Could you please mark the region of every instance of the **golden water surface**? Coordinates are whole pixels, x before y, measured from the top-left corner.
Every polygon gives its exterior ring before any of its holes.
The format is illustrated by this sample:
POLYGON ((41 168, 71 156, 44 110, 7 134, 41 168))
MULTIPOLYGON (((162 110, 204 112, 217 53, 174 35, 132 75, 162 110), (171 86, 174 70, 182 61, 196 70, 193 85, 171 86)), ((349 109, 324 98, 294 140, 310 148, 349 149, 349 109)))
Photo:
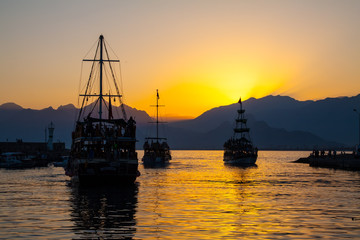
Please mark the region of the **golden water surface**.
POLYGON ((328 169, 312 168, 305 164, 290 163, 300 157, 307 156, 309 152, 261 151, 256 166, 247 168, 224 166, 222 159, 222 151, 172 151, 173 159, 169 166, 161 168, 146 168, 139 166, 141 174, 134 185, 126 188, 116 187, 81 187, 73 185, 64 174, 63 169, 54 167, 22 170, 0 170, 0 239, 22 238, 27 239, 86 239, 90 238, 103 239, 303 239, 326 238, 331 239, 360 238, 360 173, 354 172, 328 169))

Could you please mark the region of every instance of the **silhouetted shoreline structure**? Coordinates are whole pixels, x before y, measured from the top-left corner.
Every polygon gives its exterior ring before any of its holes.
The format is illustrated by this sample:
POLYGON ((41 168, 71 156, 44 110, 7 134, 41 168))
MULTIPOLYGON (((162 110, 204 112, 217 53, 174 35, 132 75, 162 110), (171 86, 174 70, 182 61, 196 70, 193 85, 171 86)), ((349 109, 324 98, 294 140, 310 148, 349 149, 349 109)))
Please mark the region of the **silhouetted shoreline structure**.
MULTIPOLYGON (((35 154, 45 152, 49 152, 48 149, 48 144, 43 142, 26 142, 21 139, 18 139, 14 142, 0 142, 0 153, 11 152, 22 152, 28 154, 35 154)), ((53 147, 52 151, 55 152, 60 153, 66 151, 64 142, 55 142, 54 144, 53 142, 53 147)))
POLYGON ((344 150, 340 150, 330 149, 326 151, 324 149, 320 150, 314 149, 307 158, 301 158, 293 162, 296 163, 305 163, 312 167, 321 167, 339 169, 358 171, 360 170, 360 153, 353 150, 352 153, 348 153, 344 150))
POLYGON ((13 169, 21 168, 44 167, 48 166, 49 163, 58 161, 62 161, 63 157, 69 154, 69 151, 65 147, 65 142, 53 142, 54 130, 55 128, 53 123, 51 122, 47 129, 45 129, 45 142, 25 142, 21 139, 18 139, 14 142, 0 142, 0 167, 5 168, 15 168, 13 169))
POLYGON ((65 143, 59 142, 53 144, 53 149, 51 150, 48 149, 47 143, 41 142, 23 142, 20 138, 15 142, 0 142, 0 167, 7 168, 23 168, 42 167, 46 167, 49 163, 57 161, 61 161, 63 156, 67 155, 69 153, 67 149, 65 149, 65 143))

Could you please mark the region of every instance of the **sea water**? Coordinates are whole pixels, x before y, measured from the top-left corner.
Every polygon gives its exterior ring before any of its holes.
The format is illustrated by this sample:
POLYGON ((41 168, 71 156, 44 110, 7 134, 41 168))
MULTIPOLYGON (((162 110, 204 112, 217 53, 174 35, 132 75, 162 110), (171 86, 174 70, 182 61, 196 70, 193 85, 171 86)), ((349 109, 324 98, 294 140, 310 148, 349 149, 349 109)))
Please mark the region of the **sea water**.
MULTIPOLYGON (((306 156, 310 152, 290 151, 260 151, 256 166, 246 168, 226 166, 222 160, 223 151, 172 151, 173 158, 169 166, 161 168, 144 168, 140 163, 139 168, 141 175, 131 187, 81 187, 74 184, 64 174, 64 170, 59 167, 17 170, 0 170, 0 239, 305 239, 326 238, 331 239, 360 238, 360 173, 356 172, 310 167, 306 164, 290 162, 306 156)), ((142 151, 138 151, 141 160, 142 151)))

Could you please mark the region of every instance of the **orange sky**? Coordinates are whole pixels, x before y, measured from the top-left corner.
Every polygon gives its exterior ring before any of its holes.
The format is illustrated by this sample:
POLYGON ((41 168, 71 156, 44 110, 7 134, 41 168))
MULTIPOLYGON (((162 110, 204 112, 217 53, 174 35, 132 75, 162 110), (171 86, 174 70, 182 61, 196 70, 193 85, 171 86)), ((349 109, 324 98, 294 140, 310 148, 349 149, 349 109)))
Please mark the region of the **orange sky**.
POLYGON ((101 33, 121 61, 122 77, 125 103, 133 107, 151 112, 150 106, 155 100, 155 90, 159 89, 162 103, 166 105, 165 114, 169 116, 195 117, 208 109, 237 102, 238 98, 261 97, 271 94, 287 95, 302 100, 342 96, 351 96, 359 94, 360 84, 360 27, 360 1, 340 0, 297 1, 285 0, 270 1, 266 0, 236 1, 191 0, 175 1, 93 1, 89 0, 69 1, 19 1, 5 0, 0 2, 0 28, 2 34, 0 48, 0 103, 14 102, 25 107, 40 109, 50 106, 55 107, 70 103, 76 104, 81 70, 81 62, 101 33))

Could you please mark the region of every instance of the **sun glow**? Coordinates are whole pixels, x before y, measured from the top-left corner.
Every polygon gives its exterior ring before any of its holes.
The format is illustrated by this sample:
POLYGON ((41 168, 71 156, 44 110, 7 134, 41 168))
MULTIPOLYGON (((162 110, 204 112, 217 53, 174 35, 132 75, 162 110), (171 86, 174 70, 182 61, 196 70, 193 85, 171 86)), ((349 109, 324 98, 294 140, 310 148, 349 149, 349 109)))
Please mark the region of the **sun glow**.
MULTIPOLYGON (((245 100, 251 97, 259 98, 271 94, 285 95, 301 100, 319 99, 330 97, 357 95, 360 88, 359 73, 359 46, 360 32, 358 28, 360 1, 352 1, 348 4, 343 4, 339 1, 333 1, 325 7, 321 1, 306 1, 300 5, 297 1, 255 1, 229 1, 225 4, 221 1, 160 1, 156 4, 150 3, 139 4, 115 0, 111 8, 99 2, 84 13, 82 4, 75 4, 69 9, 66 4, 48 4, 44 7, 40 0, 26 7, 9 1, 1 9, 3 41, 0 59, 2 80, 0 91, 0 103, 14 102, 26 108, 42 109, 51 106, 55 108, 70 103, 76 104, 81 63, 100 33, 104 35, 110 45, 109 54, 114 53, 121 62, 121 73, 124 85, 123 98, 124 103, 140 110, 150 111, 155 90, 159 89, 169 115, 194 117, 211 108, 236 102, 240 96, 245 100), (94 14, 100 14, 94 28, 88 28, 94 14), (60 9, 67 12, 67 18, 63 18, 60 9), (49 24, 58 27, 49 29, 49 24), (92 29, 102 29, 98 33, 92 29)), ((84 76, 89 72, 83 70, 84 76)))
MULTIPOLYGON (((260 74, 255 71, 229 71, 221 72, 220 70, 216 71, 209 70, 207 74, 194 74, 191 76, 184 76, 172 79, 172 85, 165 87, 159 89, 161 103, 166 105, 166 112, 168 116, 178 116, 181 118, 195 117, 214 107, 231 104, 237 102, 240 96, 244 100, 252 97, 262 97, 277 91, 284 85, 285 76, 281 74, 260 74)), ((136 104, 140 109, 144 109, 151 112, 149 105, 153 104, 155 100, 154 93, 145 95, 136 104)))
POLYGON ((153 103, 152 97, 156 88, 159 88, 160 94, 164 97, 160 100, 166 102, 166 112, 172 116, 190 116, 195 117, 212 108, 219 106, 228 105, 237 102, 240 96, 244 101, 251 97, 259 98, 270 94, 279 93, 285 86, 288 80, 296 72, 290 64, 283 61, 269 62, 267 57, 261 56, 252 56, 238 57, 224 53, 219 53, 213 55, 202 49, 201 54, 195 56, 189 53, 181 55, 176 59, 172 59, 163 66, 164 71, 158 73, 158 75, 150 77, 148 81, 154 87, 153 91, 148 91, 141 94, 141 98, 138 98, 134 104, 141 109, 149 111, 149 105, 153 103))

